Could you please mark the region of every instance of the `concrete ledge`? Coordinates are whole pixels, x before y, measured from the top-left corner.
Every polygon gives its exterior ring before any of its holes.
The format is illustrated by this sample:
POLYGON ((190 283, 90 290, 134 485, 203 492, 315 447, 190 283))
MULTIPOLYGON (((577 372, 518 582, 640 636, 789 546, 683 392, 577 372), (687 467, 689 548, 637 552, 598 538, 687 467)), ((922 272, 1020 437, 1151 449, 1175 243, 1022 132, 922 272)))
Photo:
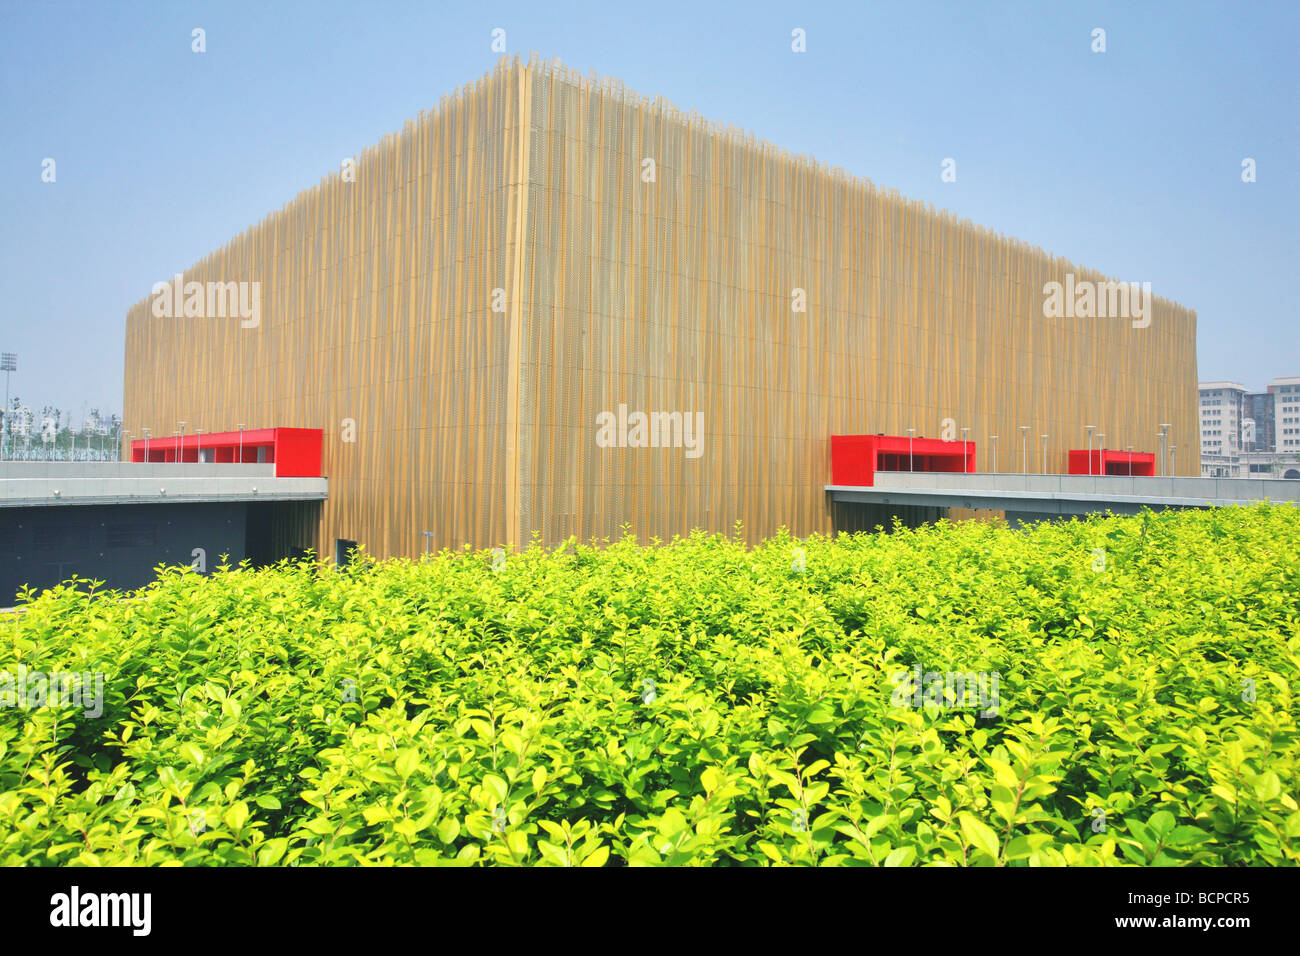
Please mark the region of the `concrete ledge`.
POLYGON ((993 474, 987 473, 877 472, 875 486, 824 486, 834 501, 880 504, 975 508, 1057 514, 1084 514, 1096 512, 1135 513, 1144 508, 1198 508, 1256 504, 1264 501, 1300 503, 1300 481, 1277 479, 1212 479, 1208 478, 993 474))
POLYGON ((104 504, 146 504, 253 501, 324 500, 329 495, 327 478, 275 478, 273 464, 171 464, 16 462, 0 465, 0 508, 104 504))
POLYGON ((0 465, 0 481, 7 479, 50 478, 93 478, 98 479, 147 477, 275 477, 275 463, 218 464, 214 463, 143 463, 121 462, 49 462, 3 461, 0 465))

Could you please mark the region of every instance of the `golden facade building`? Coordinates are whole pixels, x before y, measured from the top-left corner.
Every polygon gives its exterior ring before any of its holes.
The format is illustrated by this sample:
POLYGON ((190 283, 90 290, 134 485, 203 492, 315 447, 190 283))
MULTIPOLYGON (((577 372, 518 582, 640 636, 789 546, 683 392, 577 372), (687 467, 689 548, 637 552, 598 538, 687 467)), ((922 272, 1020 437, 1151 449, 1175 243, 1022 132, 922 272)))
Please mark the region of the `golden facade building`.
POLYGON ((1117 289, 1104 276, 714 122, 551 62, 502 60, 493 72, 453 95, 188 270, 183 283, 257 283, 257 318, 159 315, 152 296, 130 309, 126 333, 126 426, 168 436, 182 419, 210 432, 271 425, 322 428, 330 499, 288 533, 326 555, 339 538, 358 541, 376 556, 419 554, 430 531, 434 547, 525 545, 535 533, 547 541, 616 537, 625 524, 644 539, 743 526, 752 540, 786 527, 799 536, 837 525, 827 495, 831 434, 915 434, 933 438, 962 427, 979 448, 979 470, 991 469, 989 435, 1001 435, 1000 471, 1019 470, 1018 425, 1031 426, 1030 471, 1038 471, 1042 434, 1048 435, 1048 471, 1066 471, 1066 449, 1084 447, 1086 425, 1096 425, 1111 447, 1153 448, 1160 422, 1187 439, 1176 459, 1180 475, 1198 475, 1195 312, 1156 296, 1140 316, 1113 315, 1117 289), (1064 305, 1044 291, 1054 281, 1072 292, 1064 305), (1096 299, 1072 293, 1096 283, 1096 299))

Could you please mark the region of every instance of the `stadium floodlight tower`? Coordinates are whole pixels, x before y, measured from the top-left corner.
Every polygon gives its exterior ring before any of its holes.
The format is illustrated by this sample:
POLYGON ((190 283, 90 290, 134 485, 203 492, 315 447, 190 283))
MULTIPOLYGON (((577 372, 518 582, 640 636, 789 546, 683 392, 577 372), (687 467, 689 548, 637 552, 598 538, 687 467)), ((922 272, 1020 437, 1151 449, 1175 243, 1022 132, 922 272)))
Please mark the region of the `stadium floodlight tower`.
POLYGON ((0 460, 3 460, 6 453, 6 446, 7 438, 11 430, 10 423, 9 397, 10 391, 10 373, 17 371, 17 353, 7 353, 0 353, 0 370, 5 371, 6 383, 5 404, 3 410, 3 431, 0 435, 0 460))

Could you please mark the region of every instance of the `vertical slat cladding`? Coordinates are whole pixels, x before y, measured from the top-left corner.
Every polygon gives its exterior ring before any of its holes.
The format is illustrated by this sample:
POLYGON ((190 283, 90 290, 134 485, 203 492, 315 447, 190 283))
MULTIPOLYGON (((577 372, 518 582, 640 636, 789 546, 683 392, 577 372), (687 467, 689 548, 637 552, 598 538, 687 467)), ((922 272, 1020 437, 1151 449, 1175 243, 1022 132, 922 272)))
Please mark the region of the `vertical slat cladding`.
POLYGON ((429 530, 436 546, 526 544, 534 530, 548 539, 614 537, 626 522, 644 539, 744 525, 751 540, 787 526, 796 534, 828 530, 829 434, 876 432, 938 436, 944 418, 971 429, 984 470, 991 468, 989 436, 998 433, 1001 470, 1019 468, 1019 424, 1031 425, 1030 471, 1041 463, 1040 434, 1050 434, 1048 470, 1064 471, 1064 450, 1085 444, 1084 424, 1097 425, 1111 447, 1155 448, 1159 421, 1187 439, 1178 471, 1198 475, 1194 312, 1159 298, 1147 329, 1120 319, 1044 318, 1043 283, 1065 277, 1104 282, 1101 275, 676 108, 537 59, 508 61, 359 156, 355 183, 332 175, 186 272, 186 281, 261 281, 263 318, 258 329, 241 329, 237 319, 153 318, 146 300, 127 315, 126 427, 169 436, 181 419, 208 431, 279 424, 323 428, 331 493, 318 526, 296 513, 286 533, 329 554, 336 536, 359 540, 377 555, 418 555, 429 530), (690 460, 681 448, 598 448, 595 417, 622 404, 631 411, 704 412, 703 455, 690 460), (805 290, 807 312, 791 311, 794 288, 805 290), (356 422, 356 443, 343 442, 343 420, 356 422), (505 313, 492 311, 496 288, 505 290, 505 313), (641 180, 646 158, 654 160, 654 182, 641 180))
MULTIPOLYGON (((523 527, 553 537, 607 538, 629 521, 640 536, 668 538, 697 526, 722 532, 741 519, 752 540, 785 525, 799 535, 832 527, 822 486, 829 480, 829 434, 878 432, 938 437, 947 418, 979 444, 981 470, 991 469, 989 436, 998 433, 1001 470, 1019 469, 1018 424, 1030 425, 1029 471, 1039 470, 1042 434, 1049 434, 1047 470, 1064 471, 1065 450, 1085 444, 1085 424, 1099 425, 1111 447, 1153 448, 1158 422, 1171 421, 1177 434, 1196 434, 1195 313, 1156 297, 1149 328, 1134 328, 1127 319, 1056 319, 1043 316, 1043 285, 1072 271, 1078 280, 1105 281, 1106 277, 899 195, 674 108, 550 65, 535 65, 534 136, 549 145, 531 153, 532 280, 527 313, 540 318, 522 358, 538 399, 520 481, 531 494, 523 527), (704 455, 691 461, 681 449, 596 447, 596 417, 621 405, 639 411, 705 411, 704 455), (791 311, 791 290, 806 291, 807 313, 791 311), (573 496, 584 504, 573 520, 560 520, 573 496), (655 160, 655 182, 640 179, 645 157, 655 160)), ((1199 473, 1195 452, 1179 459, 1180 474, 1199 473)))
POLYGON ((300 508, 284 522, 285 546, 309 546, 331 555, 335 537, 356 539, 376 555, 416 555, 424 549, 421 531, 435 531, 434 546, 492 545, 507 540, 506 457, 509 316, 492 312, 492 290, 517 284, 506 263, 522 246, 512 235, 523 209, 514 209, 527 170, 518 137, 529 123, 519 104, 527 73, 519 62, 502 61, 494 72, 360 154, 353 183, 333 174, 185 272, 184 281, 261 282, 261 321, 257 328, 241 328, 238 318, 154 318, 149 299, 135 305, 127 317, 125 418, 133 434, 171 435, 181 419, 209 431, 277 425, 324 429, 324 472, 330 479, 330 496, 315 522, 300 508), (355 421, 355 443, 344 442, 344 419, 355 421))

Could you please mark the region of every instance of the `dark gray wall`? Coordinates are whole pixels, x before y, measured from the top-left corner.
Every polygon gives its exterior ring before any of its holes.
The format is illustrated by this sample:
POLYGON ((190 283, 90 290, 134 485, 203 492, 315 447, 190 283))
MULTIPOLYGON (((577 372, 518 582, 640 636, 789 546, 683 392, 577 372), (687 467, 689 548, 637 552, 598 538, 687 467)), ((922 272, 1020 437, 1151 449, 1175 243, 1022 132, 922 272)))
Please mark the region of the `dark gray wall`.
POLYGON ((46 589, 73 576, 103 580, 109 588, 137 588, 152 582, 158 564, 191 565, 195 548, 204 548, 207 572, 216 567, 224 553, 233 565, 246 556, 247 507, 244 503, 220 502, 205 504, 76 505, 0 509, 0 606, 11 606, 19 589, 25 584, 46 589))
POLYGON ((878 525, 888 532, 893 526, 895 515, 905 527, 916 527, 948 517, 948 508, 908 505, 834 502, 832 506, 833 529, 837 533, 874 532, 878 525))

